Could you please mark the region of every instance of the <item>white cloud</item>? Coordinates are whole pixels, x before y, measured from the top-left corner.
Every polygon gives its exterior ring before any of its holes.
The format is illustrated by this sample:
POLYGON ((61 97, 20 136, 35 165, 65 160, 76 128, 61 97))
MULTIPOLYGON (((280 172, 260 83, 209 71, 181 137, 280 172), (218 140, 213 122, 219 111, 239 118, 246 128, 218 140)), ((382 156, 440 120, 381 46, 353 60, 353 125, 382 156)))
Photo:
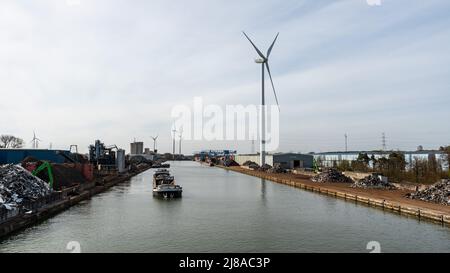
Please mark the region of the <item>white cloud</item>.
MULTIPOLYGON (((142 1, 130 3, 126 1, 96 0, 74 2, 56 1, 22 2, 10 0, 0 3, 0 113, 4 116, 0 133, 12 133, 30 140, 34 128, 46 143, 53 142, 53 147, 66 148, 71 144, 79 144, 82 150, 96 138, 128 148, 128 142, 135 137, 151 144, 149 135, 160 133, 159 148, 170 152, 171 106, 182 103, 191 104, 194 96, 203 96, 205 103, 259 103, 259 70, 252 60, 255 54, 240 32, 246 29, 264 51, 277 31, 282 32, 272 55, 271 66, 281 105, 283 150, 312 150, 339 149, 341 136, 347 130, 365 140, 357 148, 372 148, 382 130, 395 137, 392 146, 412 149, 420 143, 408 142, 401 132, 423 136, 419 140, 437 146, 450 134, 450 130, 442 127, 442 117, 450 114, 444 105, 450 102, 448 91, 449 32, 450 21, 445 15, 450 9, 450 5, 441 1, 386 1, 378 8, 369 7, 362 1, 241 1, 212 2, 198 1, 142 1), (410 128, 416 121, 420 126, 410 128)), ((183 148, 195 150, 203 144, 187 143, 183 148)), ((250 144, 236 146, 248 152, 250 144)), ((216 143, 204 143, 204 147, 223 145, 216 143)), ((268 101, 274 101, 268 88, 268 101)))

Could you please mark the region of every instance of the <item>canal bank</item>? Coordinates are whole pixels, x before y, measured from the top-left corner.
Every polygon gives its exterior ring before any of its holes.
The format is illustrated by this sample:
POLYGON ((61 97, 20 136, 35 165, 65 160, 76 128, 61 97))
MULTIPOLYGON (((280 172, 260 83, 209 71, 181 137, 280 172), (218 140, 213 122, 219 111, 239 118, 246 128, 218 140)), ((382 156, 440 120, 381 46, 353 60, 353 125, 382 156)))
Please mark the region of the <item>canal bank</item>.
POLYGON ((351 188, 348 184, 338 183, 314 183, 305 176, 301 175, 285 174, 269 173, 243 168, 239 166, 228 167, 217 165, 217 167, 264 179, 302 189, 343 199, 393 212, 402 215, 412 216, 444 225, 450 228, 450 207, 442 205, 416 200, 407 199, 405 195, 412 191, 404 190, 393 190, 395 191, 376 189, 365 189, 351 188))
POLYGON ((223 252, 346 252, 368 253, 367 244, 372 241, 380 242, 382 252, 450 252, 450 229, 411 217, 400 217, 387 211, 377 210, 351 202, 343 202, 333 197, 302 190, 293 190, 290 186, 219 168, 214 168, 193 162, 171 162, 171 172, 183 189, 182 199, 164 200, 152 197, 152 178, 154 170, 149 170, 73 206, 37 224, 13 234, 0 242, 0 253, 23 252, 70 252, 66 248, 69 242, 79 242, 82 252, 223 252))
POLYGON ((126 181, 139 174, 149 169, 151 167, 144 167, 146 168, 136 169, 134 172, 114 175, 107 178, 101 178, 89 183, 74 186, 63 190, 58 193, 59 198, 55 201, 33 210, 28 213, 20 214, 5 221, 0 223, 0 239, 38 223, 43 221, 75 205, 84 200, 86 200, 122 182, 126 181))

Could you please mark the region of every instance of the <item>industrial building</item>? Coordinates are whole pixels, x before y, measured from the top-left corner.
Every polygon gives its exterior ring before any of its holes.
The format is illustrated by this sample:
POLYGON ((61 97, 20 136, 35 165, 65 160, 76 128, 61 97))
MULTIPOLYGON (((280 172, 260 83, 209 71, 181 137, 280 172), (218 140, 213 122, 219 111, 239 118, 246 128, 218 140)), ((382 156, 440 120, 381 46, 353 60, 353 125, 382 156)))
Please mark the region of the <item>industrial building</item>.
POLYGON ((202 151, 194 153, 194 156, 195 160, 200 161, 204 161, 208 158, 209 159, 234 159, 236 152, 235 150, 202 150, 202 151))
POLYGON ((116 154, 117 146, 115 145, 107 146, 99 140, 96 140, 94 145, 90 145, 89 148, 89 161, 94 164, 99 165, 109 165, 111 166, 115 164, 116 154))
MULTIPOLYGON (((384 157, 387 158, 392 151, 349 151, 347 152, 332 152, 314 153, 313 155, 316 161, 319 161, 323 167, 331 167, 335 166, 344 160, 349 161, 354 161, 358 158, 359 154, 367 154, 371 158, 372 156, 377 159, 384 157)), ((407 166, 407 168, 410 167, 414 160, 415 159, 424 159, 429 160, 432 158, 437 159, 439 164, 440 162, 445 170, 449 168, 445 164, 443 158, 444 154, 438 150, 419 150, 417 151, 394 151, 404 155, 407 166)))
MULTIPOLYGON (((266 154, 266 164, 273 166, 278 163, 282 168, 290 169, 303 168, 313 168, 313 155, 296 153, 277 153, 273 154, 266 154)), ((243 165, 247 161, 252 161, 260 165, 260 154, 239 154, 234 157, 234 159, 238 164, 243 165)))
POLYGON ((102 142, 100 140, 96 140, 94 145, 89 145, 89 161, 100 169, 105 170, 118 170, 119 174, 125 172, 125 150, 117 148, 116 144, 107 146, 102 142))
POLYGON ((130 143, 130 154, 135 155, 142 155, 144 152, 144 144, 143 142, 139 142, 133 141, 135 142, 130 143))

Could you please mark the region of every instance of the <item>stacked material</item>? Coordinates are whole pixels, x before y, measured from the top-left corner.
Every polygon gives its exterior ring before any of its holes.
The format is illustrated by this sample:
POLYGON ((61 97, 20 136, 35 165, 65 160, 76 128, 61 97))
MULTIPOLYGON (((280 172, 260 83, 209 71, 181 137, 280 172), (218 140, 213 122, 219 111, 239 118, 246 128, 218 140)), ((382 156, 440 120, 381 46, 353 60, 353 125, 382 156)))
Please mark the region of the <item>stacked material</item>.
POLYGON ((223 164, 225 164, 223 165, 229 167, 234 166, 239 166, 239 164, 235 161, 231 159, 226 159, 223 164))
POLYGON ((413 199, 418 199, 424 201, 437 203, 445 205, 450 205, 450 180, 445 180, 445 179, 423 190, 412 193, 407 194, 407 197, 413 199))
POLYGON ((140 163, 135 166, 139 169, 143 169, 149 167, 149 164, 145 163, 140 163))
POLYGON ((263 164, 259 169, 259 171, 267 172, 272 169, 272 166, 268 164, 263 164))
POLYGON ((130 164, 137 165, 142 163, 146 163, 149 164, 154 163, 150 160, 149 160, 143 156, 141 155, 136 155, 132 156, 129 160, 130 164))
POLYGON ((82 172, 73 165, 71 164, 52 164, 54 178, 55 180, 55 184, 58 188, 63 187, 68 187, 76 184, 80 184, 88 182, 86 178, 84 177, 82 172))
POLYGON ((286 173, 286 170, 281 167, 280 164, 274 164, 274 167, 268 170, 268 172, 273 173, 286 173))
MULTIPOLYGON (((52 163, 51 166, 54 181, 53 188, 56 190, 73 186, 78 184, 87 183, 88 181, 84 176, 81 169, 77 168, 75 164, 58 164, 52 163)), ((45 162, 30 157, 26 157, 22 162, 22 167, 29 169, 27 164, 34 164, 37 168, 45 162)), ((47 182, 51 181, 48 175, 48 172, 45 168, 43 171, 39 172, 36 176, 42 180, 47 182)))
POLYGON ((255 164, 257 165, 258 164, 252 161, 248 160, 249 161, 245 161, 243 164, 243 166, 249 166, 255 164))
POLYGON ((352 183, 353 181, 352 179, 342 174, 342 173, 335 169, 328 169, 328 170, 321 173, 315 176, 311 179, 314 182, 323 183, 327 182, 334 183, 352 183))
POLYGON ((157 160, 156 162, 155 160, 151 166, 151 168, 170 168, 170 164, 168 163, 163 163, 166 161, 162 160, 157 160))
POLYGON ((351 187, 358 188, 372 188, 385 189, 389 189, 391 190, 396 188, 394 185, 388 182, 384 181, 377 175, 370 175, 354 183, 351 187))
POLYGON ((52 191, 46 182, 36 177, 19 165, 14 165, 10 164, 1 166, 0 167, 0 208, 4 207, 9 210, 20 207, 24 201, 33 201, 46 196, 50 195, 52 191))
POLYGON ((247 161, 245 162, 244 162, 243 166, 246 166, 252 169, 259 169, 259 165, 256 163, 252 161, 247 161))

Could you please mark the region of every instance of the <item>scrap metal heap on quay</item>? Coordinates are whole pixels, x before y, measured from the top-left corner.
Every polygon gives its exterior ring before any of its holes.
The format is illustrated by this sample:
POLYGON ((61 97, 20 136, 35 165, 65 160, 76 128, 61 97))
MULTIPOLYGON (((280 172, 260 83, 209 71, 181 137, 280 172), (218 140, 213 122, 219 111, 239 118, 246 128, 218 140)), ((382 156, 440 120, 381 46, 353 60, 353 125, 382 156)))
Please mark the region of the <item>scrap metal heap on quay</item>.
POLYGON ((6 165, 0 166, 0 207, 9 210, 25 208, 27 203, 35 201, 52 195, 53 191, 49 186, 48 183, 33 175, 28 171, 19 165, 8 164, 6 165))
MULTIPOLYGON (((348 184, 351 188, 388 190, 393 191, 391 190, 401 189, 404 185, 390 182, 387 177, 381 175, 376 173, 371 173, 361 178, 351 177, 347 176, 335 168, 328 168, 320 172, 317 168, 315 174, 311 172, 310 181, 317 183, 329 183, 348 184)), ((407 194, 403 197, 445 205, 450 205, 450 179, 444 179, 420 191, 418 185, 415 191, 407 194)), ((247 161, 242 164, 243 168, 249 169, 254 171, 270 173, 291 173, 292 170, 281 168, 278 164, 273 167, 267 164, 260 166, 255 162, 251 161, 247 161)), ((223 164, 225 167, 230 166, 240 166, 231 160, 231 163, 223 164)))
POLYGON ((450 179, 443 179, 443 180, 422 190, 411 193, 407 195, 408 198, 421 200, 423 201, 432 202, 445 205, 450 205, 450 179))
POLYGON ((322 183, 326 182, 335 183, 353 183, 353 181, 351 178, 344 175, 342 173, 335 169, 332 168, 318 174, 311 179, 314 182, 322 183))
MULTIPOLYGON (((0 165, 0 235, 9 233, 11 228, 10 222, 18 223, 30 216, 45 211, 62 203, 67 203, 63 207, 69 206, 75 202, 84 199, 134 175, 152 167, 170 167, 164 163, 165 159, 143 160, 138 160, 125 155, 125 151, 115 145, 107 146, 97 139, 94 145, 89 146, 89 156, 67 151, 62 152, 55 150, 37 150, 41 154, 53 155, 46 158, 36 158, 32 156, 28 156, 13 164, 0 165), (58 162, 53 161, 54 158, 60 158, 58 162)), ((3 150, 3 153, 18 153, 18 151, 7 151, 3 150)), ((27 153, 20 151, 23 155, 27 153)))

